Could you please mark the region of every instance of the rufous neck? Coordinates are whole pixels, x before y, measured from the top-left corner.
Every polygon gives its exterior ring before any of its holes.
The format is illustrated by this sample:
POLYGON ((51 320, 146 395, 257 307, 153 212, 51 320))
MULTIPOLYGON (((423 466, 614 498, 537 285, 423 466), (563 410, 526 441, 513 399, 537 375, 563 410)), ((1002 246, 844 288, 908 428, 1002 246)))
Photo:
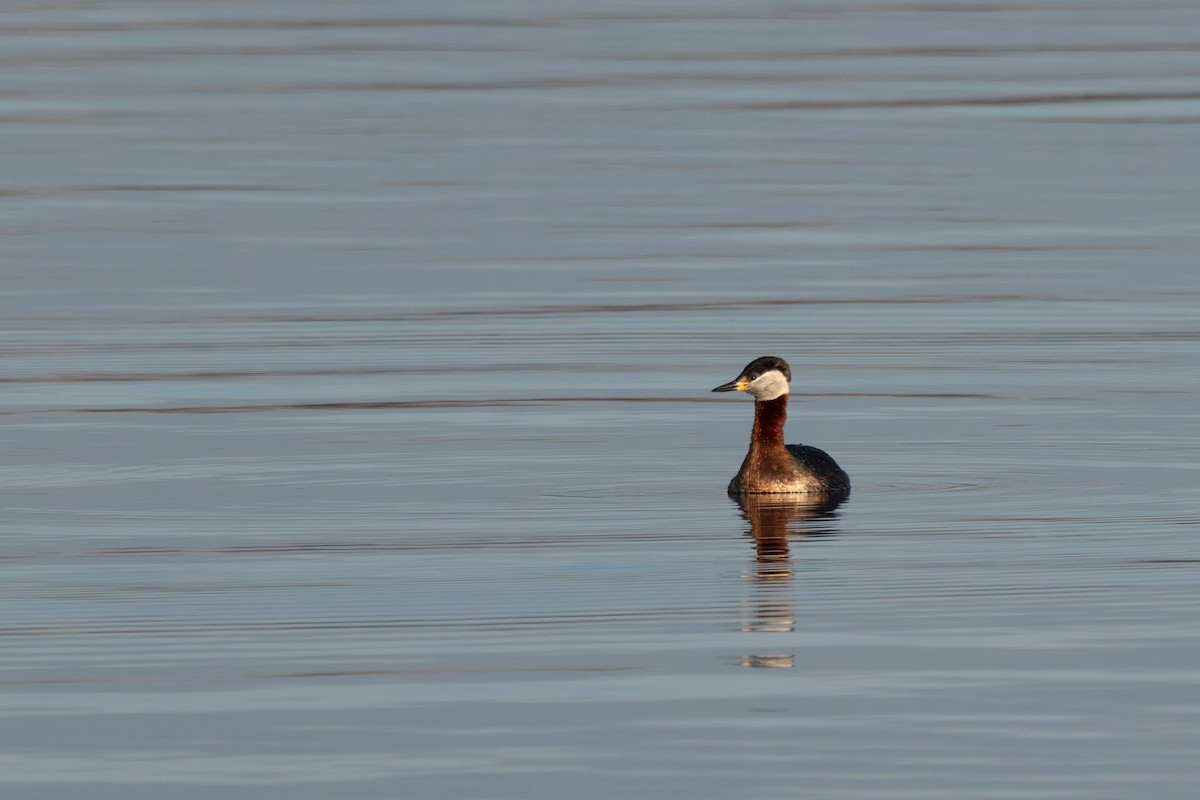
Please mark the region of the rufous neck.
POLYGON ((784 394, 771 400, 756 400, 754 421, 751 439, 751 446, 783 447, 783 429, 786 418, 786 414, 788 395, 784 394))

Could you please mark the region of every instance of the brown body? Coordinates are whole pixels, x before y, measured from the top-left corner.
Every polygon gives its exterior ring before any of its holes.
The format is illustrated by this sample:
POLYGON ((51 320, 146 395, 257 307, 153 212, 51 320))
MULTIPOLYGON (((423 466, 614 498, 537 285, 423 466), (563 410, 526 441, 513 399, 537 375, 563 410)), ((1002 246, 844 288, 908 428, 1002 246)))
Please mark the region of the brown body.
POLYGON ((767 493, 828 492, 844 492, 850 488, 849 478, 830 456, 817 448, 801 445, 785 445, 783 441, 783 429, 786 417, 788 395, 784 394, 771 400, 756 400, 754 422, 751 435, 749 450, 738 473, 729 484, 728 493, 732 495, 767 493))

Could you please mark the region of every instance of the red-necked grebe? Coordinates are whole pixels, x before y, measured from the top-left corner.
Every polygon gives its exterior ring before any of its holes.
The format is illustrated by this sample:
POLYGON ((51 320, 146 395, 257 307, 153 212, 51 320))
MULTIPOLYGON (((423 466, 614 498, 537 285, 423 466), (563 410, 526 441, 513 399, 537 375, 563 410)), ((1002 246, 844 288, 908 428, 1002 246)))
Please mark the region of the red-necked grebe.
POLYGON ((728 487, 729 495, 825 492, 847 492, 850 487, 849 477, 828 454, 817 448, 805 445, 783 445, 783 433, 791 374, 788 364, 781 358, 766 356, 751 361, 735 380, 714 388, 713 392, 744 391, 755 397, 755 413, 749 449, 741 468, 728 487))

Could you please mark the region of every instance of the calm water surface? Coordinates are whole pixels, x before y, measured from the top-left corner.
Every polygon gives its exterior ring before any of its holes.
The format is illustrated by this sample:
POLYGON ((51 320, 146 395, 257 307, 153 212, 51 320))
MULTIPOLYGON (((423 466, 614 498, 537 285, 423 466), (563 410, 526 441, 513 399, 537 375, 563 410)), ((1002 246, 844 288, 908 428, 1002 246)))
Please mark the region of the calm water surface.
POLYGON ((1192 798, 1200 771, 1200 521, 1196 144, 1200 112, 1200 24, 1192 3, 564 3, 16 2, 0 13, 1 496, 0 773, 5 798, 721 798, 752 793, 825 798, 1192 798), (832 451, 856 483, 840 507, 736 505, 722 491, 743 456, 752 404, 708 391, 763 353, 789 358, 796 376, 788 438, 832 451))

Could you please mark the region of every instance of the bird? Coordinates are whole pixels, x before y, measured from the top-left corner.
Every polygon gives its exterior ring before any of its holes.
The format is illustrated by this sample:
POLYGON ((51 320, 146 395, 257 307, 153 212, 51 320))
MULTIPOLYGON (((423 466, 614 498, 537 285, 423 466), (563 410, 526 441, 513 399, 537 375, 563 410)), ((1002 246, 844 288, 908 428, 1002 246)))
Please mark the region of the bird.
POLYGON ((728 494, 734 497, 752 494, 832 493, 849 493, 850 478, 829 454, 818 448, 806 445, 785 445, 783 439, 791 371, 786 361, 776 356, 763 356, 750 362, 734 380, 713 388, 713 392, 744 391, 755 398, 755 413, 748 452, 738 473, 728 485, 728 494))

